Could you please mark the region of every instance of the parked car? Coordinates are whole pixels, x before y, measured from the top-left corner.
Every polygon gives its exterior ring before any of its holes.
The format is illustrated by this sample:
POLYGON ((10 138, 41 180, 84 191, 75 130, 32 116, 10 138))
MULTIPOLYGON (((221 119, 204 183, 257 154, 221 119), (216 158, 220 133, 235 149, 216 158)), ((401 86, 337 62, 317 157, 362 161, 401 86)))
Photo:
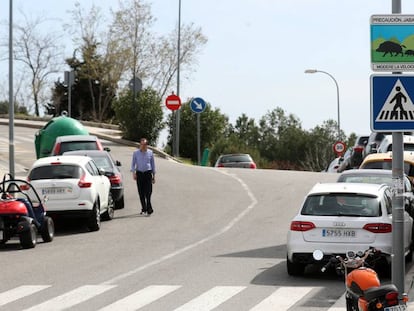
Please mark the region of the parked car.
POLYGON ((53 145, 51 156, 62 155, 64 152, 78 150, 105 150, 110 151, 110 148, 104 148, 101 142, 97 136, 93 135, 67 135, 63 136, 60 136, 56 138, 54 146, 53 145))
MULTIPOLYGON (((384 153, 390 151, 392 151, 392 135, 385 135, 384 139, 382 141, 379 146, 377 150, 378 153, 384 153)), ((406 151, 414 151, 414 136, 412 135, 403 135, 403 150, 406 151)))
POLYGON ((364 154, 364 158, 368 155, 374 153, 376 153, 379 146, 383 139, 384 139, 385 135, 390 135, 393 133, 389 132, 372 132, 369 136, 366 147, 365 148, 364 154))
POLYGON ((338 173, 338 169, 343 161, 344 161, 344 158, 342 157, 337 157, 329 163, 328 167, 324 170, 324 172, 333 173, 338 173))
POLYGON ((227 154, 223 155, 220 155, 215 164, 215 167, 222 168, 222 167, 243 168, 249 168, 254 169, 256 168, 256 164, 253 160, 251 156, 248 154, 227 154))
MULTIPOLYGON (((361 164, 360 169, 385 169, 392 170, 392 152, 388 152, 386 153, 377 153, 371 154, 364 158, 363 162, 361 164)), ((412 182, 414 182, 414 152, 404 151, 403 157, 404 163, 404 173, 409 177, 412 182)))
MULTIPOLYGON (((348 250, 363 251, 370 247, 374 247, 382 252, 382 266, 388 269, 391 261, 392 247, 392 209, 391 188, 386 185, 355 183, 317 183, 308 193, 297 215, 292 219, 287 237, 287 272, 291 275, 299 275, 303 274, 307 265, 315 262, 312 254, 314 250, 322 250, 326 259, 334 255, 344 255, 348 250)), ((413 219, 404 211, 404 225, 403 242, 405 254, 409 260, 412 254, 412 233, 413 219)))
MULTIPOLYGON (((358 183, 386 184, 391 187, 393 186, 394 182, 392 176, 392 170, 382 169, 353 169, 344 172, 339 175, 337 182, 358 183)), ((406 211, 414 218, 414 188, 413 184, 408 176, 405 173, 403 177, 404 195, 404 206, 406 211)))
POLYGON ((104 170, 104 174, 109 178, 111 185, 111 192, 115 205, 115 209, 120 209, 124 208, 124 193, 123 176, 120 169, 121 165, 120 161, 113 159, 110 153, 104 150, 77 150, 75 151, 69 151, 64 153, 63 155, 79 155, 88 156, 94 160, 98 168, 104 170))
POLYGON ((112 219, 114 215, 112 196, 110 190, 111 185, 109 180, 98 168, 92 158, 84 156, 72 155, 74 156, 55 156, 40 158, 34 162, 28 173, 27 179, 41 196, 47 196, 48 214, 54 217, 73 217, 86 218, 88 227, 92 231, 96 231, 100 229, 100 223, 101 217, 106 220, 112 219))

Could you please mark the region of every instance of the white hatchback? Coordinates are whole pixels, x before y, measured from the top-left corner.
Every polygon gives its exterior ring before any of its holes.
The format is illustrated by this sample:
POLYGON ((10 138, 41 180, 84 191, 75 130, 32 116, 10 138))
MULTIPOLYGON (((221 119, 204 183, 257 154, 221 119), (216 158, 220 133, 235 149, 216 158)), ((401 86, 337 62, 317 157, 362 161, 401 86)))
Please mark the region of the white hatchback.
POLYGON ((87 219, 88 228, 92 231, 96 231, 100 229, 100 221, 101 217, 106 220, 112 219, 114 214, 114 204, 110 190, 111 186, 109 179, 105 176, 103 171, 100 171, 93 160, 89 157, 77 155, 70 156, 66 155, 64 156, 54 156, 41 158, 34 162, 28 174, 27 179, 41 196, 47 198, 48 214, 52 216, 59 216, 82 217, 87 219))
MULTIPOLYGON (((348 251, 364 251, 370 247, 374 247, 382 252, 387 263, 389 266, 392 249, 392 203, 390 187, 385 185, 354 183, 318 183, 311 189, 298 213, 291 222, 287 237, 287 270, 289 275, 300 275, 304 273, 306 265, 314 263, 312 253, 316 250, 322 250, 327 259, 333 255, 343 255, 348 251)), ((407 258, 411 258, 412 252, 412 233, 413 219, 404 210, 404 251, 407 258)))

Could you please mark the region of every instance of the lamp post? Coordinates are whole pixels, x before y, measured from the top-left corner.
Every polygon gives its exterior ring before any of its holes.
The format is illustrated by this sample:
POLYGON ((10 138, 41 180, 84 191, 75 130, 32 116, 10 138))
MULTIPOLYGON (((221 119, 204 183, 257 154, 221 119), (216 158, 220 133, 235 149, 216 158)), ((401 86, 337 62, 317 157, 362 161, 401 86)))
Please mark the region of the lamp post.
POLYGON ((313 74, 314 73, 322 73, 328 75, 334 82, 336 86, 337 94, 337 124, 338 138, 340 141, 341 136, 340 131, 340 110, 339 91, 339 87, 337 82, 335 78, 329 73, 328 72, 314 69, 308 69, 304 71, 306 72, 305 73, 313 74))

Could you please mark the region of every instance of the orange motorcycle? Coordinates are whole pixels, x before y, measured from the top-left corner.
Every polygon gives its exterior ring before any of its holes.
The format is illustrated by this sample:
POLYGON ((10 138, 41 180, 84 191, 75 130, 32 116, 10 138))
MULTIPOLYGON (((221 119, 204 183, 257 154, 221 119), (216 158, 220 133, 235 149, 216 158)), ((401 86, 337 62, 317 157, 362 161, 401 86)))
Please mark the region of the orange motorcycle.
MULTIPOLYGON (((408 297, 405 293, 400 296, 397 287, 393 284, 381 285, 378 275, 375 270, 372 269, 367 262, 368 258, 375 261, 375 257, 380 255, 380 252, 374 248, 370 248, 363 253, 361 252, 356 253, 352 251, 347 252, 346 257, 336 256, 330 257, 328 263, 321 268, 321 272, 325 272, 330 267, 334 267, 338 274, 344 275, 346 290, 345 296, 346 298, 346 311, 403 311, 407 310, 407 305, 408 297)), ((317 250, 313 254, 313 258, 320 261, 324 259, 323 251, 317 250)))

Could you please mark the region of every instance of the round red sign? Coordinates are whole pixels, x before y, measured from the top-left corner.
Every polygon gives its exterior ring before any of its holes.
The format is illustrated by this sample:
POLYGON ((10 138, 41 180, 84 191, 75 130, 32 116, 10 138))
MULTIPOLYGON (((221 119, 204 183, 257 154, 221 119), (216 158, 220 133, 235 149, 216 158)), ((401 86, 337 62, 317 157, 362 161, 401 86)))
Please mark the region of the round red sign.
POLYGON ((181 106, 181 101, 180 97, 174 94, 170 94, 172 95, 167 96, 165 103, 167 108, 171 110, 178 110, 181 106))
POLYGON ((345 151, 346 147, 345 143, 341 141, 337 141, 333 146, 333 150, 338 156, 343 154, 345 151))

